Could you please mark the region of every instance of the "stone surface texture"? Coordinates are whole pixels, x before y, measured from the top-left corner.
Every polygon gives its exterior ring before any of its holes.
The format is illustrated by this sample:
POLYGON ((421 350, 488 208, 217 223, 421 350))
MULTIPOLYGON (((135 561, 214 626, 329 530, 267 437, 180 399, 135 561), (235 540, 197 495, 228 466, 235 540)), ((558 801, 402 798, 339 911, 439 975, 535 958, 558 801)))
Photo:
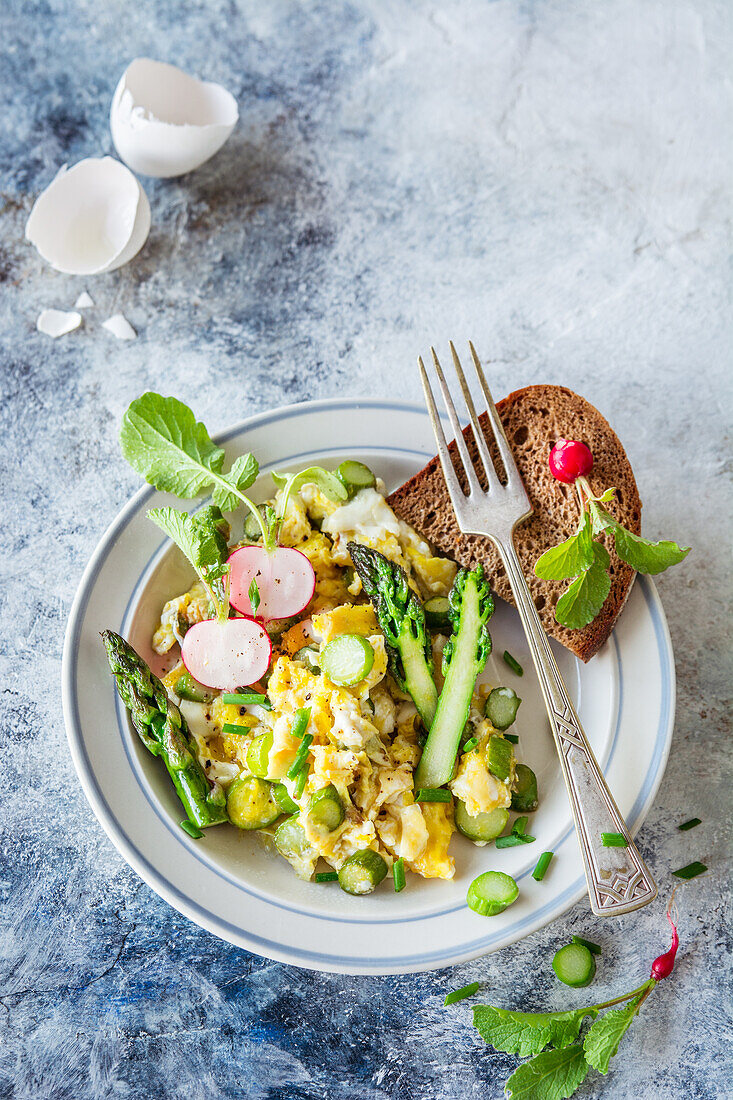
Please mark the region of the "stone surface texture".
POLYGON ((517 1059, 490 1051, 473 1031, 467 1006, 441 1007, 446 991, 479 978, 487 1000, 513 1007, 566 1007, 637 985, 669 938, 661 902, 624 921, 596 921, 584 903, 525 942, 457 969, 401 978, 353 978, 310 973, 245 954, 188 923, 141 883, 105 837, 84 797, 67 752, 59 691, 62 637, 73 594, 96 541, 139 482, 118 454, 117 427, 127 403, 146 388, 159 388, 192 403, 211 430, 277 404, 338 395, 384 395, 419 400, 415 358, 431 344, 472 337, 489 366, 497 395, 538 380, 576 388, 607 415, 628 449, 644 503, 644 532, 694 546, 687 563, 658 579, 675 646, 679 682, 676 731, 667 773, 638 841, 668 896, 671 869, 700 857, 710 874, 678 891, 682 945, 676 974, 647 1002, 606 1079, 592 1074, 579 1096, 685 1100, 731 1096, 727 1018, 730 996, 729 864, 730 513, 731 320, 726 268, 730 245, 730 5, 721 0, 478 0, 298 3, 293 0, 4 0, 0 8, 0 421, 2 432, 1 728, 3 766, 0 968, 0 1097, 15 1100, 316 1100, 457 1100, 498 1096, 517 1059), (150 238, 139 258, 115 273, 86 280, 54 273, 22 238, 31 203, 63 164, 112 151, 108 120, 110 97, 125 65, 140 54, 170 61, 233 90, 241 121, 222 153, 188 178, 143 182, 154 210, 150 238), (573 931, 604 942, 604 955, 592 991, 567 991, 551 976, 551 954, 573 931), (95 298, 80 330, 54 342, 34 329, 43 307, 70 309, 83 288, 95 298), (136 341, 116 342, 100 322, 122 311, 138 333, 136 341), (682 834, 675 825, 694 814, 704 822, 682 834))

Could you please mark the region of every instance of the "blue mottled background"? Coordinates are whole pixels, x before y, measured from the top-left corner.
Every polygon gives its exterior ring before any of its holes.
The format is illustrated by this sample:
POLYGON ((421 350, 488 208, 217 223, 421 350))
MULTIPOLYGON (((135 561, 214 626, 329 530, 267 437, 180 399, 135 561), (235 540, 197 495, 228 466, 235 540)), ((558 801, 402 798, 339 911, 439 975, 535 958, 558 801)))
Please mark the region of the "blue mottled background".
POLYGON ((138 483, 117 452, 116 427, 127 402, 151 385, 191 401, 211 429, 279 403, 344 393, 418 398, 414 359, 430 342, 472 336, 490 366, 497 393, 544 379, 577 388, 607 414, 625 442, 640 481, 646 532, 694 545, 688 563, 659 580, 677 655, 679 691, 676 733, 666 777, 639 840, 667 895, 670 869, 700 857, 711 873, 678 892, 682 949, 677 971, 644 1008, 608 1078, 591 1077, 582 1096, 688 1099, 731 1096, 725 1033, 730 995, 728 887, 730 757, 726 711, 731 659, 725 538, 730 529, 730 309, 725 270, 729 247, 731 6, 723 0, 531 0, 355 3, 222 0, 4 0, 0 8, 0 299, 2 556, 0 661, 2 760, 2 929, 0 937, 0 1096, 14 1100, 455 1099, 498 1096, 515 1059, 489 1051, 472 1030, 466 1005, 442 1008, 445 991, 479 978, 488 1000, 525 1007, 581 1005, 589 994, 559 987, 550 970, 551 953, 574 931, 602 941, 605 950, 593 992, 603 998, 639 982, 667 938, 663 900, 626 921, 594 921, 585 904, 517 946, 454 970, 392 980, 321 976, 251 957, 190 925, 147 889, 111 847, 84 799, 66 750, 59 695, 59 665, 66 615, 83 567, 99 536, 138 483), (230 87, 240 103, 241 123, 222 153, 187 179, 144 182, 153 207, 153 229, 142 255, 120 272, 86 281, 54 274, 22 239, 32 201, 64 162, 112 151, 108 125, 110 94, 129 59, 147 53, 230 87), (54 342, 34 330, 43 307, 69 308, 85 286, 97 302, 80 331, 54 342), (117 309, 128 315, 140 338, 120 344, 99 327, 117 309), (678 833, 676 823, 694 814, 704 819, 697 831, 678 833))

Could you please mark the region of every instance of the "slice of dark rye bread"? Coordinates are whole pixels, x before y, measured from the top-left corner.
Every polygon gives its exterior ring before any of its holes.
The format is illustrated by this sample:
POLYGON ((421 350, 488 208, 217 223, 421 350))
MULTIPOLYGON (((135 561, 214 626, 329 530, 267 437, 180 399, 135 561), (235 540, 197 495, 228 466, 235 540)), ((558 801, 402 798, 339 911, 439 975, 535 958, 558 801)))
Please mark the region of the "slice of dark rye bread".
MULTIPOLYGON (((534 385, 515 391, 496 405, 532 505, 534 514, 515 531, 515 544, 528 585, 545 630, 585 662, 595 655, 609 636, 624 605, 634 578, 634 571, 616 556, 612 538, 603 537, 610 554, 611 591, 598 617, 584 629, 570 631, 555 620, 554 609, 568 582, 541 580, 534 575, 534 564, 541 553, 576 533, 579 517, 579 502, 575 488, 553 479, 548 466, 548 453, 559 438, 577 439, 589 445, 595 463, 588 479, 596 494, 614 485, 618 491, 615 501, 605 506, 624 526, 639 535, 641 527, 641 504, 633 472, 621 442, 603 416, 590 403, 567 388, 553 385, 534 385)), ((470 568, 482 562, 496 593, 510 604, 514 602, 500 558, 490 539, 460 534, 437 456, 387 498, 394 511, 432 543, 441 552, 470 568)), ((469 427, 464 432, 472 457, 476 459, 476 445, 469 427)))

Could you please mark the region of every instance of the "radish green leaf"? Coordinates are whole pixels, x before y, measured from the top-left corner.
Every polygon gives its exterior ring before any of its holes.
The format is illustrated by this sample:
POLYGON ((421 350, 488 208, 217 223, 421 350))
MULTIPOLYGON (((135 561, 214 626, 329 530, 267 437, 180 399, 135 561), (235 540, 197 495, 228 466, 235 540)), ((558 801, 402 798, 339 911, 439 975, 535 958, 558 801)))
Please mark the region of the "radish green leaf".
POLYGON ((131 403, 123 418, 120 440, 124 456, 137 472, 158 489, 188 500, 213 489, 214 503, 225 510, 231 510, 240 501, 248 502, 241 493, 255 480, 258 470, 256 461, 250 454, 238 458, 228 473, 223 472, 224 451, 213 443, 203 423, 197 422, 191 409, 175 398, 148 392, 131 403))
POLYGON ((565 1100, 573 1094, 588 1074, 589 1067, 581 1045, 573 1045, 559 1049, 546 1051, 521 1064, 508 1079, 505 1086, 506 1094, 514 1100, 565 1100))
POLYGON ((539 578, 560 580, 574 578, 591 567, 594 561, 591 521, 588 513, 584 511, 578 533, 542 554, 535 564, 535 573, 539 578))
POLYGON ((189 514, 170 507, 148 510, 147 517, 163 530, 178 546, 187 558, 206 587, 218 611, 223 614, 222 608, 228 603, 222 582, 228 571, 227 565, 229 526, 218 507, 210 505, 193 514, 189 514))
POLYGON ((570 629, 580 629, 592 621, 600 611, 610 591, 611 582, 608 567, 610 560, 608 552, 601 543, 593 542, 593 564, 574 580, 558 601, 556 609, 557 620, 570 629))
POLYGON ((592 1006, 569 1011, 542 1013, 530 1013, 503 1009, 488 1005, 476 1005, 473 1010, 473 1023, 485 1041, 499 1051, 517 1054, 522 1057, 537 1054, 550 1044, 561 1049, 577 1039, 583 1019, 588 1015, 595 1017, 598 1010, 592 1006))
POLYGON ((690 551, 690 547, 681 547, 674 541, 660 541, 655 543, 636 535, 617 524, 614 530, 615 546, 618 556, 638 572, 644 574, 657 574, 682 561, 690 551))

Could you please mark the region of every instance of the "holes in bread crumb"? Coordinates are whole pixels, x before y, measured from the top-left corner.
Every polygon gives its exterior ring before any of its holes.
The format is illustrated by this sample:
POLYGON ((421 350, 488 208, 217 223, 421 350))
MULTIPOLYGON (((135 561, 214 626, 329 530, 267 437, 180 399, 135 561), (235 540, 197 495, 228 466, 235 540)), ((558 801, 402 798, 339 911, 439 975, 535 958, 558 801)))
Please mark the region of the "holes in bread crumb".
POLYGON ((513 436, 513 442, 518 446, 523 445, 527 440, 529 434, 528 429, 525 425, 521 425, 515 432, 513 436))
POLYGON ((537 611, 540 612, 545 608, 546 603, 546 599, 544 595, 540 594, 534 600, 537 611))
POLYGON ((623 504, 623 498, 621 490, 617 489, 616 492, 616 498, 617 502, 621 505, 623 504))

